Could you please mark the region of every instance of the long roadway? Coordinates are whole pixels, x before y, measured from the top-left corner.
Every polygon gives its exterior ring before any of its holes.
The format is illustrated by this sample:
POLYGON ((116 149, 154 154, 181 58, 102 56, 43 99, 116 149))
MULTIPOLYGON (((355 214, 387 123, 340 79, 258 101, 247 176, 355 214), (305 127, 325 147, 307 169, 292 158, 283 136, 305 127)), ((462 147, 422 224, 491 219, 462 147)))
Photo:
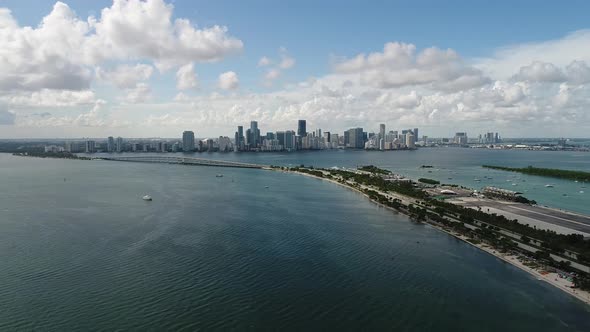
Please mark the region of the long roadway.
POLYGON ((473 208, 481 207, 484 212, 486 208, 495 209, 505 213, 515 215, 519 217, 525 217, 519 222, 526 223, 526 220, 535 220, 584 233, 590 236, 590 217, 582 215, 539 206, 531 206, 524 204, 483 199, 456 199, 451 202, 473 208))

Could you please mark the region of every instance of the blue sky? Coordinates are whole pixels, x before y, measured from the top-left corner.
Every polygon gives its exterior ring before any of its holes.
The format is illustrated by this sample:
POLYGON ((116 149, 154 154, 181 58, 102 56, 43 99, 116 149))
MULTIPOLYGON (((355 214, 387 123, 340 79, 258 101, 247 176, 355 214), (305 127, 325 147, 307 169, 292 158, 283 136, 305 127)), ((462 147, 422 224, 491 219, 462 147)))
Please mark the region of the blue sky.
MULTIPOLYGON (((95 78, 90 80, 90 89, 95 99, 104 101, 105 116, 119 118, 119 123, 166 116, 177 119, 188 114, 200 113, 190 123, 208 128, 205 132, 211 136, 219 121, 225 125, 227 120, 210 121, 215 115, 203 115, 196 105, 204 103, 222 113, 226 107, 242 108, 253 117, 261 113, 269 126, 284 126, 288 119, 307 114, 305 109, 323 87, 335 92, 342 84, 334 76, 359 75, 367 88, 341 92, 342 98, 382 94, 381 100, 400 98, 416 92, 422 101, 441 93, 447 94, 453 101, 447 113, 454 114, 459 104, 468 105, 470 112, 493 112, 489 109, 508 106, 470 105, 454 97, 459 92, 432 86, 434 81, 428 80, 429 87, 412 79, 410 83, 376 84, 367 81, 375 73, 366 68, 344 73, 334 70, 339 63, 348 61, 361 54, 382 52, 386 43, 401 43, 414 45, 417 57, 423 50, 433 47, 443 51, 449 48, 461 58, 461 73, 473 78, 470 65, 483 73, 477 84, 461 88, 464 93, 489 85, 491 91, 495 82, 507 82, 524 90, 530 100, 527 105, 512 105, 525 112, 514 111, 510 117, 542 108, 540 98, 550 99, 565 88, 559 84, 570 84, 567 91, 581 91, 579 84, 572 88, 570 81, 548 78, 535 71, 532 76, 517 78, 520 69, 528 65, 534 70, 549 69, 542 66, 531 67, 535 61, 552 64, 561 72, 573 61, 586 59, 586 49, 580 49, 569 58, 556 60, 552 53, 568 35, 590 28, 587 19, 590 3, 586 1, 553 2, 549 1, 320 1, 171 1, 173 19, 188 19, 197 30, 219 25, 227 28, 226 35, 242 42, 243 46, 237 51, 224 53, 214 62, 196 57, 193 62, 199 89, 178 89, 175 73, 182 64, 177 62, 164 72, 156 70, 144 82, 151 92, 150 102, 140 101, 144 109, 153 109, 142 113, 136 110, 141 106, 121 103, 121 89, 95 78), (193 110, 184 104, 178 114, 166 113, 179 90, 188 99, 202 97, 218 92, 225 96, 232 93, 232 102, 222 105, 191 99, 193 110), (263 78, 274 66, 261 67, 257 65, 262 56, 272 59, 276 66, 283 56, 295 60, 294 66, 280 70, 279 77, 270 84, 263 78), (220 92, 217 85, 219 74, 232 71, 239 79, 239 87, 220 92), (542 54, 532 56, 523 48, 551 42, 555 43, 546 60, 542 54), (258 103, 240 102, 240 96, 257 93, 258 103), (316 86, 307 91, 292 89, 306 81, 316 86), (287 109, 294 114, 286 118, 277 114, 287 109), (282 104, 276 102, 276 94, 288 100, 282 104), (498 56, 498 52, 507 49, 512 53, 498 56), (495 75, 500 71, 512 74, 495 75), (505 60, 512 57, 521 62, 505 60), (520 82, 528 83, 526 90, 520 82)), ((419 102, 421 116, 407 117, 399 125, 432 127, 433 135, 443 135, 454 130, 484 130, 492 116, 488 114, 462 129, 457 125, 471 119, 472 115, 457 119, 452 125, 433 121, 433 113, 444 112, 441 105, 430 106, 425 102, 419 102)), ((20 29, 29 26, 35 28, 54 9, 55 1, 4 0, 0 7, 9 8, 20 29)), ((43 122, 32 123, 33 114, 42 111, 10 102, 0 106, 0 112, 9 112, 16 125, 9 130, 14 135, 28 135, 31 126, 43 127, 43 122)), ((356 121, 372 126, 372 121, 391 121, 400 114, 378 115, 380 104, 369 103, 366 112, 358 105, 351 110, 337 103, 347 113, 337 125, 339 130, 356 121), (374 114, 363 118, 360 113, 374 114)), ((78 64, 91 72, 120 65, 144 64, 157 67, 156 60, 147 56, 134 56, 127 58, 116 57, 78 64)), ((81 22, 92 16, 101 19, 101 10, 112 6, 112 1, 89 1, 74 0, 65 2, 81 22)), ((71 112, 45 105, 43 111, 64 119, 68 117, 72 119, 91 110, 97 104, 72 103, 71 112)), ((571 111, 564 113, 569 121, 582 122, 575 135, 582 135, 586 120, 582 115, 572 118, 571 111)), ((68 128, 75 137, 84 129, 99 135, 109 128, 68 128)), ((494 125, 510 133, 517 130, 505 120, 494 125)), ((334 104, 333 100, 324 103, 312 112, 319 112, 334 104)), ((135 135, 144 135, 154 129, 146 125, 144 131, 133 129, 135 135)), ((41 132, 53 135, 64 131, 47 127, 41 132)), ((329 119, 311 119, 319 125, 335 123, 329 119)), ((180 128, 161 130, 161 135, 167 135, 180 128)), ((547 117, 552 110, 544 109, 540 117, 547 117)), ((584 42, 585 35, 567 45, 584 42)), ((380 71, 388 71, 395 66, 390 63, 380 71)), ((228 132, 230 124, 218 128, 228 132)), ((585 96, 576 96, 576 100, 586 100, 585 96)), ((116 131, 124 132, 126 128, 116 127, 116 131)), ((447 70, 436 67, 436 73, 447 70)), ((59 90, 48 87, 53 94, 59 90)), ((436 74, 423 72, 426 77, 436 74)), ((330 109, 335 115, 340 110, 330 109)))

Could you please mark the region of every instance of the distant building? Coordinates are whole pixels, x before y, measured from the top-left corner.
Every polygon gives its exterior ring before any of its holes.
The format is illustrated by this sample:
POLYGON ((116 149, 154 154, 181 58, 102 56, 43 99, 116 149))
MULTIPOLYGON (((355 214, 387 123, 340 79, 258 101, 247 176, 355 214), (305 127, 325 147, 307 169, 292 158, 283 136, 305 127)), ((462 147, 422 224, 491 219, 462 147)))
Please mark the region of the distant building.
POLYGON ((107 152, 112 153, 110 152, 114 152, 115 146, 115 142, 113 137, 111 136, 109 136, 107 140, 107 152))
POLYGON ((89 140, 85 142, 85 152, 88 153, 95 153, 96 151, 95 145, 95 141, 89 140))
POLYGON ((52 153, 56 153, 65 151, 64 147, 55 145, 49 145, 44 147, 44 152, 46 153, 50 152, 52 153))
POLYGON ((243 126, 238 126, 238 129, 236 133, 235 134, 235 150, 240 151, 244 150, 245 146, 245 140, 244 135, 243 126))
POLYGON ((224 136, 220 136, 218 140, 218 147, 219 151, 223 152, 227 152, 232 150, 231 138, 224 136))
POLYGON ((290 130, 291 131, 285 131, 285 140, 284 138, 285 143, 284 147, 286 151, 291 151, 295 150, 296 146, 295 143, 295 139, 296 135, 294 131, 290 130))
POLYGON ((184 152, 193 152, 195 149, 195 136, 193 131, 185 131, 183 132, 182 141, 182 148, 184 152))
POLYGON ((297 135, 301 137, 307 136, 306 125, 306 120, 299 120, 298 122, 298 126, 297 135))
POLYGON ((411 131, 407 131, 405 137, 405 143, 406 147, 411 149, 414 148, 415 148, 415 137, 412 133, 411 131))
POLYGON ((462 145, 466 145, 468 142, 468 140, 467 133, 463 132, 458 132, 455 134, 454 141, 453 139, 454 144, 462 145))
POLYGON ((258 126, 258 122, 256 121, 251 121, 250 126, 250 132, 251 138, 249 141, 249 145, 253 148, 259 147, 258 146, 260 142, 260 132, 258 126))
POLYGON ((338 134, 330 134, 330 143, 332 148, 338 148, 340 145, 340 138, 338 134))
POLYGON ((122 153, 124 149, 124 145, 122 137, 117 137, 116 142, 116 151, 120 153, 121 151, 122 153))
POLYGON ((360 149, 364 148, 364 137, 363 128, 352 128, 347 131, 348 140, 348 144, 347 147, 356 149, 360 149))

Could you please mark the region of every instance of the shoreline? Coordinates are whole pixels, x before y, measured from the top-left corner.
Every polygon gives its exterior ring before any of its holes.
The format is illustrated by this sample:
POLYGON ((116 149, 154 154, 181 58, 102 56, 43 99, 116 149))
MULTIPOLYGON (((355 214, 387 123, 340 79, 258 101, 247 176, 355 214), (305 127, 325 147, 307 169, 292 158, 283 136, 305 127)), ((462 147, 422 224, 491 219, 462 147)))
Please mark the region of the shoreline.
MULTIPOLYGON (((563 283, 557 282, 564 279, 559 278, 556 273, 551 273, 543 274, 536 270, 527 266, 519 260, 517 256, 509 255, 505 255, 494 249, 486 245, 477 244, 470 242, 465 236, 448 231, 441 227, 430 222, 424 222, 428 225, 439 231, 447 234, 484 252, 527 273, 535 278, 539 281, 543 281, 553 286, 588 305, 590 305, 590 292, 571 288, 563 283)), ((306 176, 316 179, 330 182, 341 186, 356 192, 367 198, 371 202, 397 213, 407 215, 407 214, 374 200, 366 194, 358 189, 337 181, 320 177, 310 174, 301 172, 280 170, 281 172, 290 173, 306 176)), ((396 195, 404 196, 399 194, 396 195)))

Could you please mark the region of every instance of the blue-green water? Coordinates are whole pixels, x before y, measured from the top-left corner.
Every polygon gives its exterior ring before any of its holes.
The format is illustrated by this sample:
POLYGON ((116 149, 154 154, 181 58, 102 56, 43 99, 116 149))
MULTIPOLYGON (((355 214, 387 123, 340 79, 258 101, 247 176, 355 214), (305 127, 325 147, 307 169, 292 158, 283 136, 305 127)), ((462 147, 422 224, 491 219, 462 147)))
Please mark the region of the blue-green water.
POLYGON ((581 302, 503 262, 438 231, 373 204, 360 195, 336 185, 303 176, 258 170, 197 167, 173 165, 23 158, 0 154, 0 330, 64 331, 69 330, 328 330, 483 331, 590 331, 590 308, 581 302), (146 192, 155 199, 150 203, 140 199, 146 192))
POLYGON ((445 183, 457 184, 477 189, 487 186, 494 186, 522 192, 528 198, 535 200, 540 204, 590 215, 590 183, 576 183, 571 180, 534 176, 517 173, 485 169, 480 165, 487 164, 516 167, 530 166, 590 171, 590 153, 581 152, 496 150, 455 148, 427 148, 413 151, 360 151, 342 150, 301 152, 293 153, 196 153, 194 157, 234 160, 265 164, 286 165, 312 165, 318 167, 354 167, 361 165, 372 164, 416 179, 422 177, 435 179, 445 183), (433 165, 433 169, 420 168, 421 165, 433 165), (546 188, 545 184, 553 184, 554 188, 546 188))

